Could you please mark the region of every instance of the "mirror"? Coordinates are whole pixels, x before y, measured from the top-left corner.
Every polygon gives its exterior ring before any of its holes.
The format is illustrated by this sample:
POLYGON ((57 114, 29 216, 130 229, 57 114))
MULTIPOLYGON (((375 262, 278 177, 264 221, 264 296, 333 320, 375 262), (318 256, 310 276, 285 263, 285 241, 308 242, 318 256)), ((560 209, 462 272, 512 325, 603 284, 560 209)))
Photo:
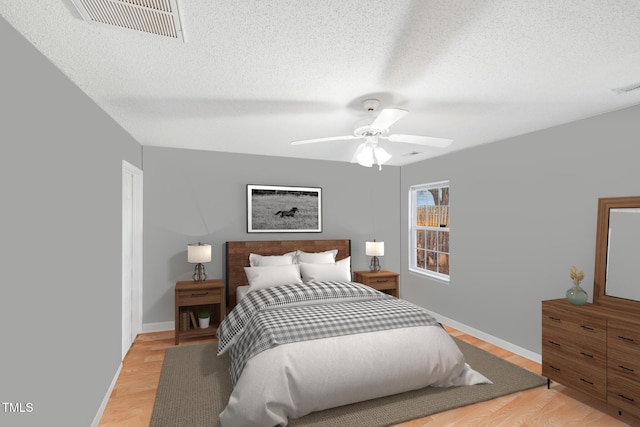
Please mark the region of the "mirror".
POLYGON ((637 265, 640 258, 640 197, 616 197, 614 198, 601 198, 598 202, 598 217, 596 241, 596 253, 594 283, 594 303, 620 309, 631 310, 640 312, 640 270, 637 265))
POLYGON ((605 292, 607 296, 616 297, 640 301, 640 276, 638 272, 638 261, 640 261, 640 208, 618 208, 609 210, 608 250, 605 283, 605 292))

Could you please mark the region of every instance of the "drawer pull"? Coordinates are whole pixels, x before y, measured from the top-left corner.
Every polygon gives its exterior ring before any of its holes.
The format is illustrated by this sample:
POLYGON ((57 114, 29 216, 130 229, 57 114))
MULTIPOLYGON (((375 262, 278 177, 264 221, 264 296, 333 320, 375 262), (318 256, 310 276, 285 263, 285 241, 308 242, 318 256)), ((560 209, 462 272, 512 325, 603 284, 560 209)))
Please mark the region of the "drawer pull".
POLYGON ((634 369, 626 367, 627 366, 619 365, 618 367, 623 370, 627 371, 628 372, 634 372, 634 369))
POLYGON ((583 378, 579 379, 583 382, 593 386, 594 384, 594 383, 583 378))
POLYGON ((390 281, 387 279, 379 279, 375 281, 377 282, 375 283, 386 283, 390 281))
POLYGON ((550 340, 548 341, 549 343, 550 344, 554 346, 560 347, 562 345, 554 341, 550 340))
POLYGON ((561 319, 556 317, 550 316, 549 315, 549 319, 556 322, 560 322, 561 320, 561 319))
POLYGON ((584 353, 586 352, 581 352, 581 355, 591 358, 595 358, 594 357, 592 354, 584 353))
POLYGON ((207 296, 208 294, 208 292, 203 292, 199 293, 192 293, 191 295, 192 297, 196 297, 207 296))
POLYGON ((557 372, 560 372, 561 370, 561 369, 556 367, 552 365, 549 365, 549 368, 557 372))
POLYGON ((634 341, 634 339, 633 338, 629 338, 622 336, 618 336, 618 338, 628 343, 633 343, 634 341))
POLYGON ((622 394, 618 394, 619 397, 629 402, 634 402, 636 401, 632 398, 630 398, 622 394))
POLYGON ((594 330, 594 328, 589 326, 583 325, 581 325, 581 328, 587 331, 593 332, 594 330))

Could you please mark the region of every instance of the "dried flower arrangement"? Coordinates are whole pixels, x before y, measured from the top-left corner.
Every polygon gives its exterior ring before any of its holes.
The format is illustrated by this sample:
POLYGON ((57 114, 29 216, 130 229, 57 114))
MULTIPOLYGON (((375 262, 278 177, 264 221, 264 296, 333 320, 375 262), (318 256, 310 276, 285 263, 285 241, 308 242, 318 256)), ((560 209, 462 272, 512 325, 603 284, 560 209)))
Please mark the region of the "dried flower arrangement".
POLYGON ((584 278, 584 274, 582 270, 578 271, 576 267, 572 266, 570 270, 570 276, 573 281, 574 285, 579 285, 580 283, 584 278))

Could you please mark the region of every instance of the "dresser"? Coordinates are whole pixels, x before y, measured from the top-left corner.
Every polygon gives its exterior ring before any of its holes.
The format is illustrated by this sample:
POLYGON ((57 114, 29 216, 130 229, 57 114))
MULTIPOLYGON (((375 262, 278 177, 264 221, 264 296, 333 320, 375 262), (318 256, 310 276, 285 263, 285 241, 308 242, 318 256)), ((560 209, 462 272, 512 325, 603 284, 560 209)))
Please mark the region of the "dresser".
POLYGON ((628 315, 623 311, 591 304, 576 306, 563 299, 542 301, 542 375, 565 386, 581 391, 600 400, 605 401, 622 411, 640 418, 640 317, 628 315))

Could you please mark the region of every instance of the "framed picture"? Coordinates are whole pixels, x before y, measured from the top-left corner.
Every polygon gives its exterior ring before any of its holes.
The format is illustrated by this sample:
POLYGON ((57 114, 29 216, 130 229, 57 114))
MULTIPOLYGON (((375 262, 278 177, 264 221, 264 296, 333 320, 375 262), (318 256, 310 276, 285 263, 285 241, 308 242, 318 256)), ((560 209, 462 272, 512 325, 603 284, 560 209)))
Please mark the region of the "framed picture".
POLYGON ((312 232, 322 232, 322 188, 312 187, 253 185, 247 185, 247 233, 312 232))

